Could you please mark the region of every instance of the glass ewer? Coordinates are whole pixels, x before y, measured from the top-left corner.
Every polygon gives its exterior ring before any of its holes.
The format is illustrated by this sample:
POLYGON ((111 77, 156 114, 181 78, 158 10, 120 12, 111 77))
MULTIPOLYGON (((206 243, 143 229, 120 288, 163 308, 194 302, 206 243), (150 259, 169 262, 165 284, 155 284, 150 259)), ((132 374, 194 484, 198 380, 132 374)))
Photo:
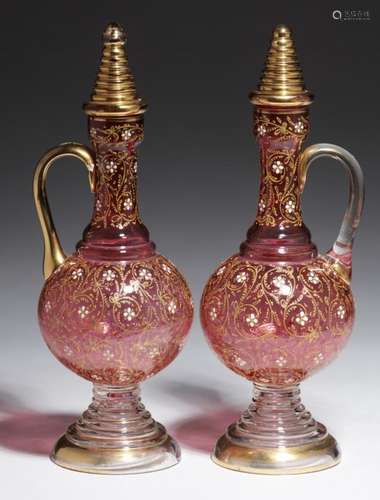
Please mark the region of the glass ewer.
POLYGON ((177 463, 180 457, 179 447, 163 426, 153 419, 140 400, 139 384, 165 368, 179 354, 192 322, 193 310, 190 292, 184 279, 171 262, 157 253, 139 214, 136 193, 138 163, 137 148, 143 139, 143 117, 146 107, 136 92, 134 80, 129 68, 125 45, 126 35, 119 25, 110 23, 104 32, 102 57, 94 91, 89 102, 84 107, 88 120, 91 148, 75 143, 65 143, 48 151, 39 162, 34 176, 34 197, 44 238, 44 275, 46 280, 39 300, 38 315, 43 337, 52 353, 68 368, 93 384, 93 400, 88 408, 57 442, 51 454, 52 461, 64 467, 85 472, 115 474, 153 471, 169 467, 177 463), (94 193, 94 207, 92 217, 73 255, 67 257, 62 250, 50 213, 45 185, 47 171, 54 161, 65 156, 75 156, 87 166, 91 189, 94 193))
POLYGON ((253 382, 253 401, 237 422, 231 425, 217 442, 213 454, 213 460, 221 466, 241 471, 269 474, 292 474, 321 470, 337 464, 341 457, 336 440, 314 419, 301 403, 299 383, 332 362, 348 341, 354 323, 354 303, 350 287, 352 246, 354 234, 359 222, 364 198, 363 177, 359 164, 351 154, 342 148, 331 144, 317 144, 302 151, 304 141, 309 131, 308 109, 313 97, 305 88, 290 31, 286 26, 278 26, 274 31, 264 71, 258 89, 250 95, 254 108, 254 129, 260 152, 261 175, 259 198, 256 218, 237 254, 224 261, 211 276, 204 290, 201 305, 201 321, 209 343, 224 364, 238 374, 253 382), (301 197, 309 165, 320 156, 328 156, 338 160, 348 170, 350 186, 349 202, 338 237, 331 250, 325 255, 319 255, 302 218, 301 197))

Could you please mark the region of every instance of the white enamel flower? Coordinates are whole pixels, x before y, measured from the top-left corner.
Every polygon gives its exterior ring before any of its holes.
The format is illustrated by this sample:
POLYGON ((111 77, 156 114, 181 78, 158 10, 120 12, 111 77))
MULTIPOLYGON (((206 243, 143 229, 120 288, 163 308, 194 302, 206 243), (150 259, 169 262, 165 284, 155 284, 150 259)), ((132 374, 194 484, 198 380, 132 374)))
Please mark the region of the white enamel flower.
POLYGON ((108 361, 112 360, 114 358, 114 354, 113 353, 110 349, 106 349, 103 353, 103 357, 108 361))
POLYGON ((114 280, 116 276, 115 272, 110 269, 108 269, 102 273, 102 276, 105 281, 109 282, 114 280))
POLYGON ((82 320, 83 319, 89 314, 89 311, 85 305, 83 305, 79 307, 78 312, 78 314, 82 320))
POLYGON ((344 306, 343 305, 339 305, 339 306, 336 313, 339 319, 343 320, 346 314, 346 310, 344 306))
POLYGON ((314 271, 309 271, 307 275, 307 278, 310 283, 314 284, 318 284, 320 281, 319 277, 317 275, 314 271))
POLYGON ((235 359, 236 364, 240 367, 242 368, 247 364, 246 361, 245 361, 241 358, 237 356, 235 359))
POLYGON ((117 164, 113 161, 109 161, 105 166, 107 172, 111 174, 112 174, 117 171, 117 164))
POLYGON ((301 133, 304 129, 304 124, 300 120, 294 124, 294 129, 296 133, 301 133))
POLYGON ((289 214, 294 212, 295 210, 296 205, 294 201, 290 199, 286 202, 285 207, 286 212, 289 213, 289 214))
POLYGON ((52 306, 50 301, 47 301, 45 304, 44 308, 47 313, 51 310, 52 306))
POLYGON ((274 278, 272 282, 275 287, 280 288, 280 287, 285 285, 286 284, 286 280, 284 276, 279 275, 274 278))
POLYGON ((74 280, 80 279, 83 275, 83 269, 79 268, 72 271, 71 275, 74 280))
POLYGON ((163 263, 162 264, 162 268, 166 273, 171 274, 172 270, 171 269, 167 264, 163 263))
POLYGON ((174 314, 176 311, 177 307, 176 303, 174 299, 173 299, 169 302, 168 307, 168 309, 169 313, 174 314))
POLYGON ((129 211, 130 210, 133 208, 133 204, 132 199, 128 197, 123 203, 123 207, 124 209, 129 211))
POLYGON ((237 355, 235 354, 234 353, 231 357, 233 363, 237 365, 242 368, 247 364, 247 362, 237 355))
POLYGON ((100 199, 96 200, 96 210, 99 211, 102 209, 102 204, 100 200, 98 200, 100 199))
POLYGON ((132 135, 132 131, 129 129, 124 129, 122 132, 121 136, 123 140, 125 140, 129 139, 132 135))
POLYGON ((255 314, 256 313, 251 313, 247 315, 246 320, 246 321, 251 328, 253 328, 258 322, 258 320, 255 314))
POLYGON ((303 326, 307 323, 309 319, 305 312, 301 310, 297 315, 295 319, 295 320, 299 325, 303 326))
POLYGON ((218 275, 218 276, 223 274, 225 270, 226 266, 222 266, 217 272, 216 274, 218 275))
POLYGON ((258 205, 259 211, 259 212, 263 213, 266 207, 266 204, 265 203, 261 198, 258 205))
POLYGON ((314 363, 318 365, 319 364, 323 361, 324 357, 322 353, 318 353, 313 359, 314 363))
POLYGON ((260 124, 257 129, 257 131, 260 136, 264 136, 266 133, 266 127, 262 124, 260 124))
POLYGON ((280 368, 286 365, 287 363, 287 361, 285 357, 283 356, 279 356, 276 360, 275 362, 280 368))
POLYGON ((242 271, 237 275, 235 279, 237 283, 244 283, 248 278, 248 273, 244 271, 242 271))
POLYGON ((277 289, 278 293, 281 295, 289 295, 291 291, 291 287, 284 276, 280 275, 277 275, 274 279, 273 277, 272 283, 277 289))
POLYGON ((65 345, 63 349, 64 352, 67 356, 71 356, 73 353, 72 349, 67 345, 65 345))
POLYGON ((134 161, 134 163, 132 169, 134 173, 137 173, 138 168, 138 164, 137 161, 134 161))
POLYGON ((276 174, 282 174, 283 170, 284 172, 284 167, 283 163, 279 160, 276 160, 272 165, 272 171, 276 174))
POLYGON ((161 355, 159 348, 155 347, 151 347, 149 350, 149 357, 152 358, 156 358, 161 355))
POLYGON ((121 285, 121 289, 120 293, 123 295, 131 294, 132 293, 138 291, 138 289, 140 285, 138 281, 136 280, 130 280, 129 283, 125 283, 121 285))
POLYGON ((99 332, 105 334, 107 334, 110 330, 110 325, 106 322, 100 322, 99 325, 99 332))
POLYGON ((153 276, 152 275, 151 271, 150 271, 147 269, 143 268, 139 270, 139 277, 144 280, 151 280, 153 276))
POLYGON ((212 321, 215 321, 216 320, 218 315, 217 313, 217 309, 214 307, 213 306, 210 310, 209 315, 212 321))
POLYGON ((125 309, 124 308, 123 314, 124 318, 129 322, 133 320, 133 319, 136 315, 136 314, 132 307, 131 308, 130 306, 125 309))

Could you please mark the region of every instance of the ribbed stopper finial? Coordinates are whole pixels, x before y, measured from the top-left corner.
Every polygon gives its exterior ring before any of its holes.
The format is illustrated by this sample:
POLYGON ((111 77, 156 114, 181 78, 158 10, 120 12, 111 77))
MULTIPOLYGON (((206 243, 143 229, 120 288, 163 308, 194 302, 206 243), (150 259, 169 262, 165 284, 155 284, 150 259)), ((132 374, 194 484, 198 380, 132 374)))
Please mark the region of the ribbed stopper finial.
POLYGON ((84 105, 85 112, 89 115, 102 116, 133 116, 142 114, 146 110, 146 106, 137 94, 133 76, 129 68, 127 55, 125 46, 126 36, 124 29, 118 23, 109 23, 103 34, 103 49, 101 61, 94 89, 89 102, 84 105))
POLYGON ((309 105, 312 101, 313 97, 305 87, 302 72, 299 65, 292 36, 291 31, 287 26, 279 25, 274 30, 270 47, 268 53, 264 70, 257 90, 250 95, 251 103, 262 105, 286 106, 309 105))

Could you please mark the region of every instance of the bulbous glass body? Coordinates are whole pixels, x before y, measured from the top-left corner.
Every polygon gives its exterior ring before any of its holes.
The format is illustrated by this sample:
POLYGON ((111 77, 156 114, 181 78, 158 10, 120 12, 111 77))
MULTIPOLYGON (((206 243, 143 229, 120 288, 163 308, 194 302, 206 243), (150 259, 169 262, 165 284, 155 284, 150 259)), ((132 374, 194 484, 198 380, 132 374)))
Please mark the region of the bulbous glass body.
POLYGON ((230 369, 256 383, 280 386, 297 383, 332 361, 347 342, 352 329, 354 314, 353 298, 348 284, 333 268, 329 258, 319 257, 305 264, 289 265, 278 265, 258 264, 241 255, 235 255, 223 262, 211 276, 204 290, 201 307, 201 319, 208 341, 219 357, 230 369))
POLYGON ((49 349, 64 365, 79 375, 97 384, 120 385, 124 386, 138 383, 160 371, 174 359, 182 347, 192 321, 192 307, 190 293, 184 280, 173 264, 163 257, 155 255, 150 258, 125 262, 93 262, 85 259, 78 252, 66 260, 47 280, 41 293, 38 310, 41 330, 49 349))

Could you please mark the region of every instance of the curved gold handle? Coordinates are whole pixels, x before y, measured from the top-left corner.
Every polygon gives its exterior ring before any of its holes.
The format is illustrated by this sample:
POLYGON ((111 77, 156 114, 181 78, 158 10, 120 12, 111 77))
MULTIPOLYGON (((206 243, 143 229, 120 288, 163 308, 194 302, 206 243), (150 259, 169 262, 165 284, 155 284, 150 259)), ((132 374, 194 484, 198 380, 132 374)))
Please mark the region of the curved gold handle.
POLYGON ((91 191, 93 192, 95 188, 95 169, 94 171, 95 160, 94 153, 86 146, 76 143, 64 143, 47 151, 38 163, 34 174, 33 187, 34 199, 39 220, 43 234, 44 246, 43 273, 46 280, 56 268, 64 261, 66 257, 59 240, 52 217, 48 201, 46 189, 46 178, 48 170, 54 161, 66 156, 72 156, 82 161, 87 167, 91 191))
POLYGON ((307 172, 309 167, 312 162, 321 157, 326 156, 336 159, 346 168, 349 174, 349 197, 348 204, 340 229, 338 236, 332 248, 327 255, 333 259, 337 265, 337 269, 349 282, 351 275, 351 264, 352 248, 355 232, 359 224, 363 207, 364 199, 364 183, 362 170, 358 162, 354 156, 346 150, 338 146, 331 144, 324 143, 312 145, 305 149, 301 155, 299 163, 299 168, 300 188, 302 193, 305 184, 307 172))

